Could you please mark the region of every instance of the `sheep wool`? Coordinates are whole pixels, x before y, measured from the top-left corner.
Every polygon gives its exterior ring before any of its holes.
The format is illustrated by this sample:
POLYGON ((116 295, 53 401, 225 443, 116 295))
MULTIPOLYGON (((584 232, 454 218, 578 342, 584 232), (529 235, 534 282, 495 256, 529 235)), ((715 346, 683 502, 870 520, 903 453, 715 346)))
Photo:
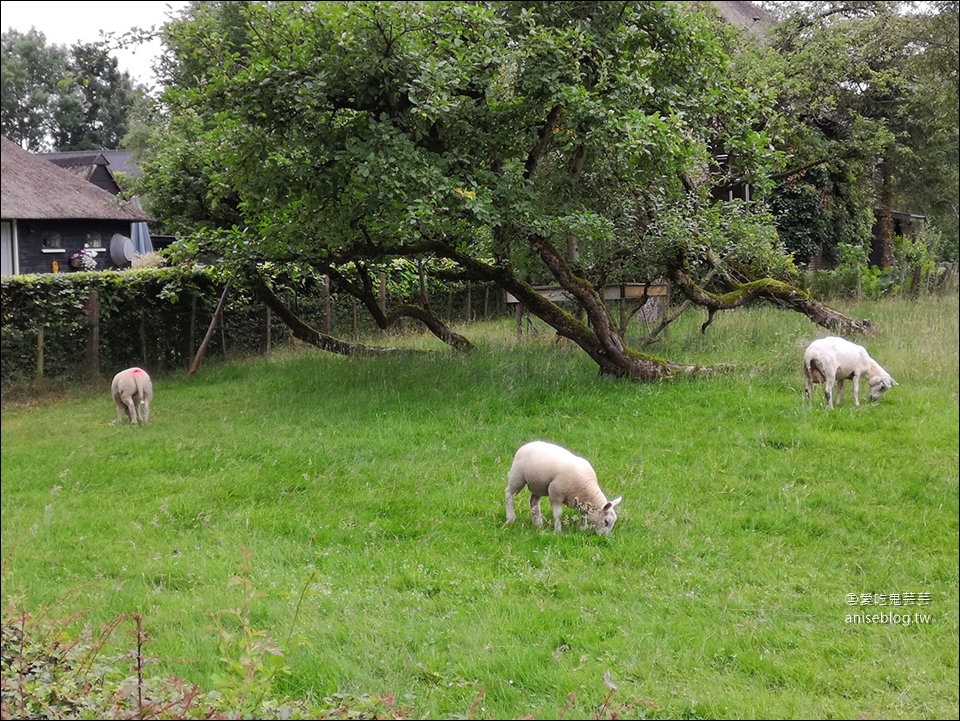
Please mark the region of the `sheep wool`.
POLYGON ((514 496, 526 486, 530 492, 530 506, 534 524, 541 527, 543 520, 540 509, 540 500, 545 496, 549 498, 553 514, 555 531, 560 533, 563 506, 579 510, 585 526, 591 523, 598 534, 610 534, 617 519, 615 508, 621 501, 622 497, 609 501, 600 489, 594 469, 588 461, 557 445, 541 441, 532 441, 520 447, 516 453, 508 475, 508 485, 505 491, 506 513, 507 524, 515 521, 514 496))
POLYGON ((865 348, 844 339, 830 336, 813 341, 805 350, 803 362, 806 382, 805 395, 811 408, 813 385, 823 383, 828 407, 832 409, 839 401, 842 393, 844 380, 852 380, 855 404, 859 406, 859 387, 861 377, 866 380, 870 388, 870 399, 876 401, 890 388, 899 384, 873 359, 869 355, 865 348), (836 383, 836 398, 833 391, 836 383))
POLYGON ((125 413, 129 413, 129 417, 132 425, 147 424, 149 416, 150 404, 153 397, 152 381, 146 371, 135 366, 122 371, 116 374, 111 385, 111 392, 117 408, 117 417, 113 424, 123 423, 125 413))

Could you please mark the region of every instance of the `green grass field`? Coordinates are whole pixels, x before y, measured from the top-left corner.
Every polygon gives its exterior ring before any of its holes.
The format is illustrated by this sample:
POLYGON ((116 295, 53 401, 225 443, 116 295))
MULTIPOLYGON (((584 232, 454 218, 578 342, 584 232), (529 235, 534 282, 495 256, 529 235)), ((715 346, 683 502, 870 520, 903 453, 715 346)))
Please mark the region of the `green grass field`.
MULTIPOLYGON (((761 308, 722 314, 702 336, 700 315, 685 316, 653 352, 677 362, 733 363, 734 369, 708 378, 648 384, 603 379, 581 351, 557 343, 545 327, 517 342, 510 320, 461 328, 479 347, 457 355, 425 335, 389 339, 429 351, 382 358, 344 358, 306 350, 200 369, 199 375, 157 378, 149 427, 110 426, 115 413, 106 380, 100 392, 72 393, 58 403, 5 407, 2 416, 2 597, 38 614, 63 616, 79 610, 93 627, 134 611, 143 615, 155 675, 174 674, 211 690, 232 673, 230 651, 262 632, 285 652, 270 693, 284 698, 392 696, 403 713, 415 717, 536 718, 957 718, 958 708, 958 302, 956 296, 839 306, 879 325, 877 337, 860 341, 900 384, 879 401, 855 409, 849 383, 839 408, 829 412, 819 386, 812 411, 803 399, 802 348, 825 333, 797 314, 761 308), (526 491, 517 498, 517 524, 504 523, 503 490, 514 450, 535 437, 559 443, 592 461, 607 496, 624 495, 612 537, 583 532, 567 510, 563 534, 531 526, 526 491), (602 678, 607 670, 617 689, 611 698, 602 678)), ((131 636, 119 629, 110 642, 129 650, 131 636)))

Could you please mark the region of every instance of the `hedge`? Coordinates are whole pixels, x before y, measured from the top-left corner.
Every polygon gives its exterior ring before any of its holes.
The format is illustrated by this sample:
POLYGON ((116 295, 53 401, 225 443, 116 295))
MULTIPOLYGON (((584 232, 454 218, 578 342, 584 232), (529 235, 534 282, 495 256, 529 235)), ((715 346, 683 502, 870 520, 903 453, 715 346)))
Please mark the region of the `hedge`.
MULTIPOLYGON (((223 288, 224 280, 209 268, 172 267, 125 271, 108 271, 14 276, 2 278, 2 319, 0 384, 39 378, 76 378, 111 374, 125 367, 140 365, 159 372, 187 367, 204 336, 223 288)), ((261 351, 266 330, 264 308, 241 290, 233 290, 224 309, 223 322, 209 345, 208 354, 247 353, 261 351)), ((287 337, 282 328, 273 328, 273 342, 282 342, 287 337)))
MULTIPOLYGON (((0 338, 0 385, 46 379, 68 380, 109 376, 123 368, 138 365, 158 374, 188 368, 209 326, 227 278, 213 266, 176 266, 133 270, 6 276, 0 282, 2 293, 2 334, 0 338)), ((220 324, 207 349, 206 356, 235 357, 259 352, 290 342, 290 333, 282 323, 272 322, 264 305, 236 282, 230 288, 220 324)), ((322 303, 322 284, 284 284, 283 294, 293 310, 309 323, 338 337, 355 337, 377 331, 371 318, 353 298, 333 295, 329 304, 322 303)), ((501 315, 508 311, 500 291, 483 286, 474 287, 470 304, 466 287, 451 287, 432 304, 449 321, 464 320, 468 308, 471 319, 486 314, 501 315)))

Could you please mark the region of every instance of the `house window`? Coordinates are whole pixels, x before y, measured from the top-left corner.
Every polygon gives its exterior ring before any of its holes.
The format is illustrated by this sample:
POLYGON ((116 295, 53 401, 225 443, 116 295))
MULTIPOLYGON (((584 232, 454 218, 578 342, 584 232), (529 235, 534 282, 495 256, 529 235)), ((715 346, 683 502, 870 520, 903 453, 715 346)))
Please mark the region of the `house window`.
POLYGON ((92 232, 87 234, 86 238, 85 247, 94 250, 106 250, 103 240, 102 233, 92 232))
POLYGON ((60 234, 55 232, 47 232, 42 239, 42 250, 56 250, 62 248, 60 234))

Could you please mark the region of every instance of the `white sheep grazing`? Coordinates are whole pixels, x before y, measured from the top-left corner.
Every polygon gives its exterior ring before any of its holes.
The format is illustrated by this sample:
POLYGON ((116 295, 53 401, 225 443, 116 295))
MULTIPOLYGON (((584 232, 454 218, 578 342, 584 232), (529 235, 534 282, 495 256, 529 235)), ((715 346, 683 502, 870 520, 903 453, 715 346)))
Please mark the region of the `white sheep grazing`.
POLYGON ((152 381, 146 371, 137 367, 133 367, 122 371, 116 374, 111 385, 111 390, 117 409, 117 418, 113 423, 122 423, 125 411, 128 412, 132 425, 138 425, 138 420, 146 425, 148 421, 150 405, 153 395, 152 381))
POLYGON ((508 475, 508 484, 505 493, 507 523, 515 522, 514 496, 526 486, 531 491, 530 504, 534 525, 541 526, 543 522, 540 509, 540 499, 545 496, 549 498, 553 513, 555 532, 561 532, 561 521, 564 505, 580 510, 584 527, 591 522, 599 535, 611 533, 618 516, 614 509, 621 501, 621 496, 609 502, 600 489, 594 469, 588 461, 557 445, 540 441, 534 441, 521 446, 516 453, 508 475))
POLYGON ((870 388, 870 398, 875 401, 890 388, 898 384, 876 361, 871 358, 864 347, 838 337, 826 337, 812 342, 807 348, 804 354, 804 369, 806 380, 805 394, 812 408, 812 388, 814 383, 824 383, 826 400, 829 408, 834 408, 834 384, 837 383, 836 403, 839 404, 844 380, 852 379, 855 405, 859 406, 859 384, 861 377, 867 380, 870 388))

